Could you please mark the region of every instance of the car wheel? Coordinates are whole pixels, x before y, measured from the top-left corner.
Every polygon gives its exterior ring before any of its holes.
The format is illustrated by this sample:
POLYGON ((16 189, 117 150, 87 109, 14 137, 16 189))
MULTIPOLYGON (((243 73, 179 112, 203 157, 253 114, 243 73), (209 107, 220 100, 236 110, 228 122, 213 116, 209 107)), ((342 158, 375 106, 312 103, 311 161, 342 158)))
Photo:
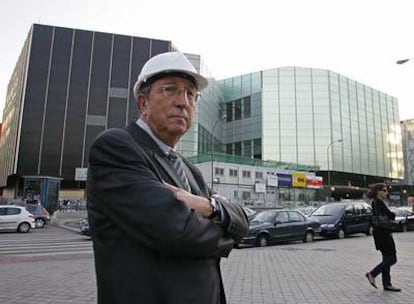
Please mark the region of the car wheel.
POLYGON ((367 236, 369 236, 373 234, 373 229, 374 229, 372 225, 370 225, 369 224, 368 229, 366 233, 367 236))
POLYGON ((305 235, 305 239, 304 237, 303 242, 313 242, 314 238, 314 234, 311 231, 307 231, 305 235))
POLYGON ((266 247, 268 244, 268 237, 265 235, 259 235, 256 241, 256 246, 261 247, 266 247))
POLYGON ((45 221, 43 219, 39 218, 35 220, 35 226, 38 228, 43 228, 45 225, 45 221))
POLYGON ((26 233, 30 231, 30 225, 27 223, 21 223, 18 227, 17 231, 21 233, 26 233))
POLYGON ((345 232, 343 228, 339 228, 337 235, 338 240, 339 239, 341 239, 345 238, 345 232))

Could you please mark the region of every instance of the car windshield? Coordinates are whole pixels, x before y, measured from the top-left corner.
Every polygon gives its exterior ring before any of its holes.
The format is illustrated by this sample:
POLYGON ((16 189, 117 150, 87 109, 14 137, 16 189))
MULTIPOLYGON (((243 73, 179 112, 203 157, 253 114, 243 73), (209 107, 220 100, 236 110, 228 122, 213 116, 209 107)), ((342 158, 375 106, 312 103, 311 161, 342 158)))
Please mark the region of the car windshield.
POLYGON ((245 212, 248 216, 251 215, 253 215, 256 211, 253 210, 247 207, 243 207, 243 208, 245 212))
POLYGON ((401 217, 405 217, 406 216, 406 212, 405 210, 395 209, 390 210, 395 214, 395 216, 401 217))
POLYGON ((328 216, 336 214, 341 210, 345 208, 345 206, 341 205, 334 205, 328 204, 320 207, 312 213, 312 216, 328 216))
POLYGON ((38 206, 31 205, 27 205, 26 208, 26 210, 30 211, 28 212, 32 212, 36 211, 37 207, 38 206))

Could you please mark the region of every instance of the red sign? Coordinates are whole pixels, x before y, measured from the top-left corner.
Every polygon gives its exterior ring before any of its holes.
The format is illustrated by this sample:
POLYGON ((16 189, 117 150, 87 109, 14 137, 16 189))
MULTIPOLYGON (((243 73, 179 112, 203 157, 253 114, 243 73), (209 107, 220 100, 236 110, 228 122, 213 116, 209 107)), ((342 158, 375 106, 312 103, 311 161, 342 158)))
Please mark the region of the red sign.
POLYGON ((307 188, 318 189, 323 187, 323 178, 319 176, 307 176, 307 184, 306 186, 307 188))

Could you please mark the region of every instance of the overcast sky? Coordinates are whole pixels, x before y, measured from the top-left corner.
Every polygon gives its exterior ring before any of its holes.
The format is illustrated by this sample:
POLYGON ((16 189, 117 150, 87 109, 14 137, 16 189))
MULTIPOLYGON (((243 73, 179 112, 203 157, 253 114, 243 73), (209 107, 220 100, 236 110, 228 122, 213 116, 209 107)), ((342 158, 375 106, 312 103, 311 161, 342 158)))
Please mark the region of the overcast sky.
POLYGON ((395 60, 414 57, 414 13, 409 0, 270 0, 249 1, 241 0, 210 0, 206 1, 188 0, 152 0, 148 1, 110 0, 0 0, 0 114, 3 110, 8 83, 31 24, 35 23, 170 40, 182 51, 201 55, 214 77, 218 79, 283 66, 297 66, 328 69, 365 84, 399 99, 400 119, 414 119, 414 59, 403 65, 397 65, 395 60))

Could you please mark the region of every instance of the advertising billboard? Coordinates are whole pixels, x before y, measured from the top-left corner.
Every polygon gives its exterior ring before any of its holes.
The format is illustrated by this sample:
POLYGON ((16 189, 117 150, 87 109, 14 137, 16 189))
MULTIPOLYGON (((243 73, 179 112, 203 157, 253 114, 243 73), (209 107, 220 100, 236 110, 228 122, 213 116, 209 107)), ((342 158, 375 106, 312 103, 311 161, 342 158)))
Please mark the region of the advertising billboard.
POLYGON ((291 174, 283 173, 277 173, 278 185, 280 187, 291 187, 292 185, 292 176, 291 174))
POLYGON ((292 175, 292 186, 298 188, 304 188, 306 187, 307 179, 306 174, 301 172, 293 172, 292 175))
POLYGON ((314 189, 318 189, 323 187, 323 177, 319 176, 307 176, 307 188, 314 189))
POLYGON ((267 178, 267 185, 273 187, 278 187, 278 180, 277 175, 268 175, 267 178))

